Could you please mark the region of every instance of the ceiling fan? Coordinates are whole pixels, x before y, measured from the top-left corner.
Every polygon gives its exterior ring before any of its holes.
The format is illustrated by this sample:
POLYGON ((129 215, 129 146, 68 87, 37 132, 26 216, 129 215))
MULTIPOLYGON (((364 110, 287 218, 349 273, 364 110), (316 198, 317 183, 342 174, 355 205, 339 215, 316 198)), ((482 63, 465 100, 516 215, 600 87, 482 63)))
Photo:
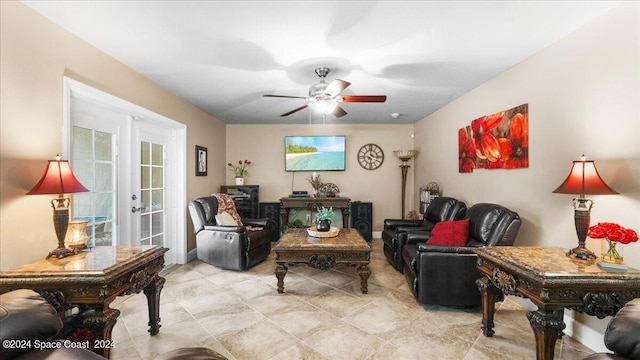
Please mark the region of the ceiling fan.
POLYGON ((386 95, 340 95, 340 92, 350 86, 350 83, 344 80, 336 79, 329 83, 325 83, 325 78, 331 70, 326 67, 317 67, 314 72, 321 78, 319 83, 310 86, 308 97, 280 95, 264 95, 264 97, 289 98, 298 98, 310 101, 302 106, 281 115, 281 117, 287 116, 309 107, 318 112, 325 114, 332 114, 336 117, 342 117, 348 113, 338 104, 342 102, 361 102, 382 103, 386 101, 386 95))

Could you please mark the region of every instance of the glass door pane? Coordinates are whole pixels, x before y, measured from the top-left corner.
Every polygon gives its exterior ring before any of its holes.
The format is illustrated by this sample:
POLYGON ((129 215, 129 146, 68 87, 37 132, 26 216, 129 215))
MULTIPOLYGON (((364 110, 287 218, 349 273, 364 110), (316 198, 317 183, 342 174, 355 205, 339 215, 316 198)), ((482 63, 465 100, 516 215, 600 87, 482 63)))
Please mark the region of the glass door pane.
POLYGON ((87 234, 90 239, 88 246, 111 246, 116 244, 114 235, 115 205, 115 148, 114 143, 116 138, 113 134, 73 125, 72 132, 71 163, 74 173, 80 182, 87 188, 89 192, 74 194, 72 203, 73 220, 84 220, 88 222, 87 229, 87 234))
POLYGON ((157 144, 147 141, 141 141, 140 177, 141 181, 140 186, 140 245, 153 245, 164 246, 165 228, 165 170, 164 147, 162 144, 157 144))

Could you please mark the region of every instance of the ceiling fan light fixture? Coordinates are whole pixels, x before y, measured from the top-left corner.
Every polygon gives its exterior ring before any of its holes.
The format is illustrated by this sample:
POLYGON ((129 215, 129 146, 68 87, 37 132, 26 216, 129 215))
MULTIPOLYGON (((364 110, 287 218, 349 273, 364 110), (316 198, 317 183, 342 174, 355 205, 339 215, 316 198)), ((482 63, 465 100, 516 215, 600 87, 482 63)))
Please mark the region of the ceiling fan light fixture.
POLYGON ((329 100, 320 100, 314 101, 309 103, 309 107, 314 111, 318 113, 325 114, 332 114, 338 105, 338 103, 335 99, 331 99, 329 100))
POLYGON ((309 97, 312 98, 316 98, 326 96, 328 95, 325 92, 325 91, 329 84, 322 82, 310 86, 309 91, 309 97))
POLYGON ((285 113, 279 116, 288 116, 304 109, 309 108, 316 113, 325 114, 332 114, 337 118, 347 115, 347 112, 338 104, 343 102, 348 103, 354 102, 361 103, 382 103, 386 101, 386 95, 339 95, 343 90, 350 86, 349 82, 339 79, 335 79, 328 83, 325 82, 325 78, 331 69, 324 67, 314 69, 316 73, 320 78, 320 82, 309 86, 309 97, 281 95, 263 95, 264 97, 283 98, 296 98, 308 100, 307 104, 285 113))

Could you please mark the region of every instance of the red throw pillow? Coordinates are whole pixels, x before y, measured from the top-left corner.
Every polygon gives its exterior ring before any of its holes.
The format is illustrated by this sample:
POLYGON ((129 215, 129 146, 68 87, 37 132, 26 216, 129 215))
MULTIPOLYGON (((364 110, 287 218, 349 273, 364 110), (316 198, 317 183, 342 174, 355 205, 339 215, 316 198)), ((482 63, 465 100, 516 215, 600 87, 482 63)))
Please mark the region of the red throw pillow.
POLYGON ((456 246, 463 246, 467 244, 469 229, 469 219, 465 219, 458 221, 446 221, 438 222, 431 231, 431 235, 427 242, 429 244, 435 245, 456 246))

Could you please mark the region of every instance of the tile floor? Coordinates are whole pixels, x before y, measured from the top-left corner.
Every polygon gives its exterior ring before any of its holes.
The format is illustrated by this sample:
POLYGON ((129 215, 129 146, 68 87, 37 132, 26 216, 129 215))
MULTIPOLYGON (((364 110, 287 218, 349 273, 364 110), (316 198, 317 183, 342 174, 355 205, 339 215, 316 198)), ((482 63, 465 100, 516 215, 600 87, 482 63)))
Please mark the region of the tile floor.
MULTIPOLYGON (((382 240, 374 239, 368 295, 360 293, 359 278, 354 268, 344 267, 325 272, 303 266, 291 267, 285 279, 285 294, 277 294, 273 251, 268 260, 245 272, 227 271, 195 260, 166 274, 166 283, 161 295, 161 329, 158 335, 151 337, 147 332, 148 315, 145 295, 141 294, 118 298, 111 306, 122 310, 112 335, 117 345, 112 351, 111 359, 153 359, 159 354, 181 347, 202 346, 212 348, 230 359, 244 360, 263 359, 279 360, 304 359, 386 359, 535 359, 534 336, 526 319, 524 306, 508 297, 505 302, 497 304, 495 335, 491 339, 482 336, 480 326, 482 316, 480 309, 460 310, 436 306, 422 306, 415 301, 402 274, 394 270, 387 262, 382 252, 382 240)), ((593 351, 567 336, 556 344, 555 359, 581 359, 593 351)))

